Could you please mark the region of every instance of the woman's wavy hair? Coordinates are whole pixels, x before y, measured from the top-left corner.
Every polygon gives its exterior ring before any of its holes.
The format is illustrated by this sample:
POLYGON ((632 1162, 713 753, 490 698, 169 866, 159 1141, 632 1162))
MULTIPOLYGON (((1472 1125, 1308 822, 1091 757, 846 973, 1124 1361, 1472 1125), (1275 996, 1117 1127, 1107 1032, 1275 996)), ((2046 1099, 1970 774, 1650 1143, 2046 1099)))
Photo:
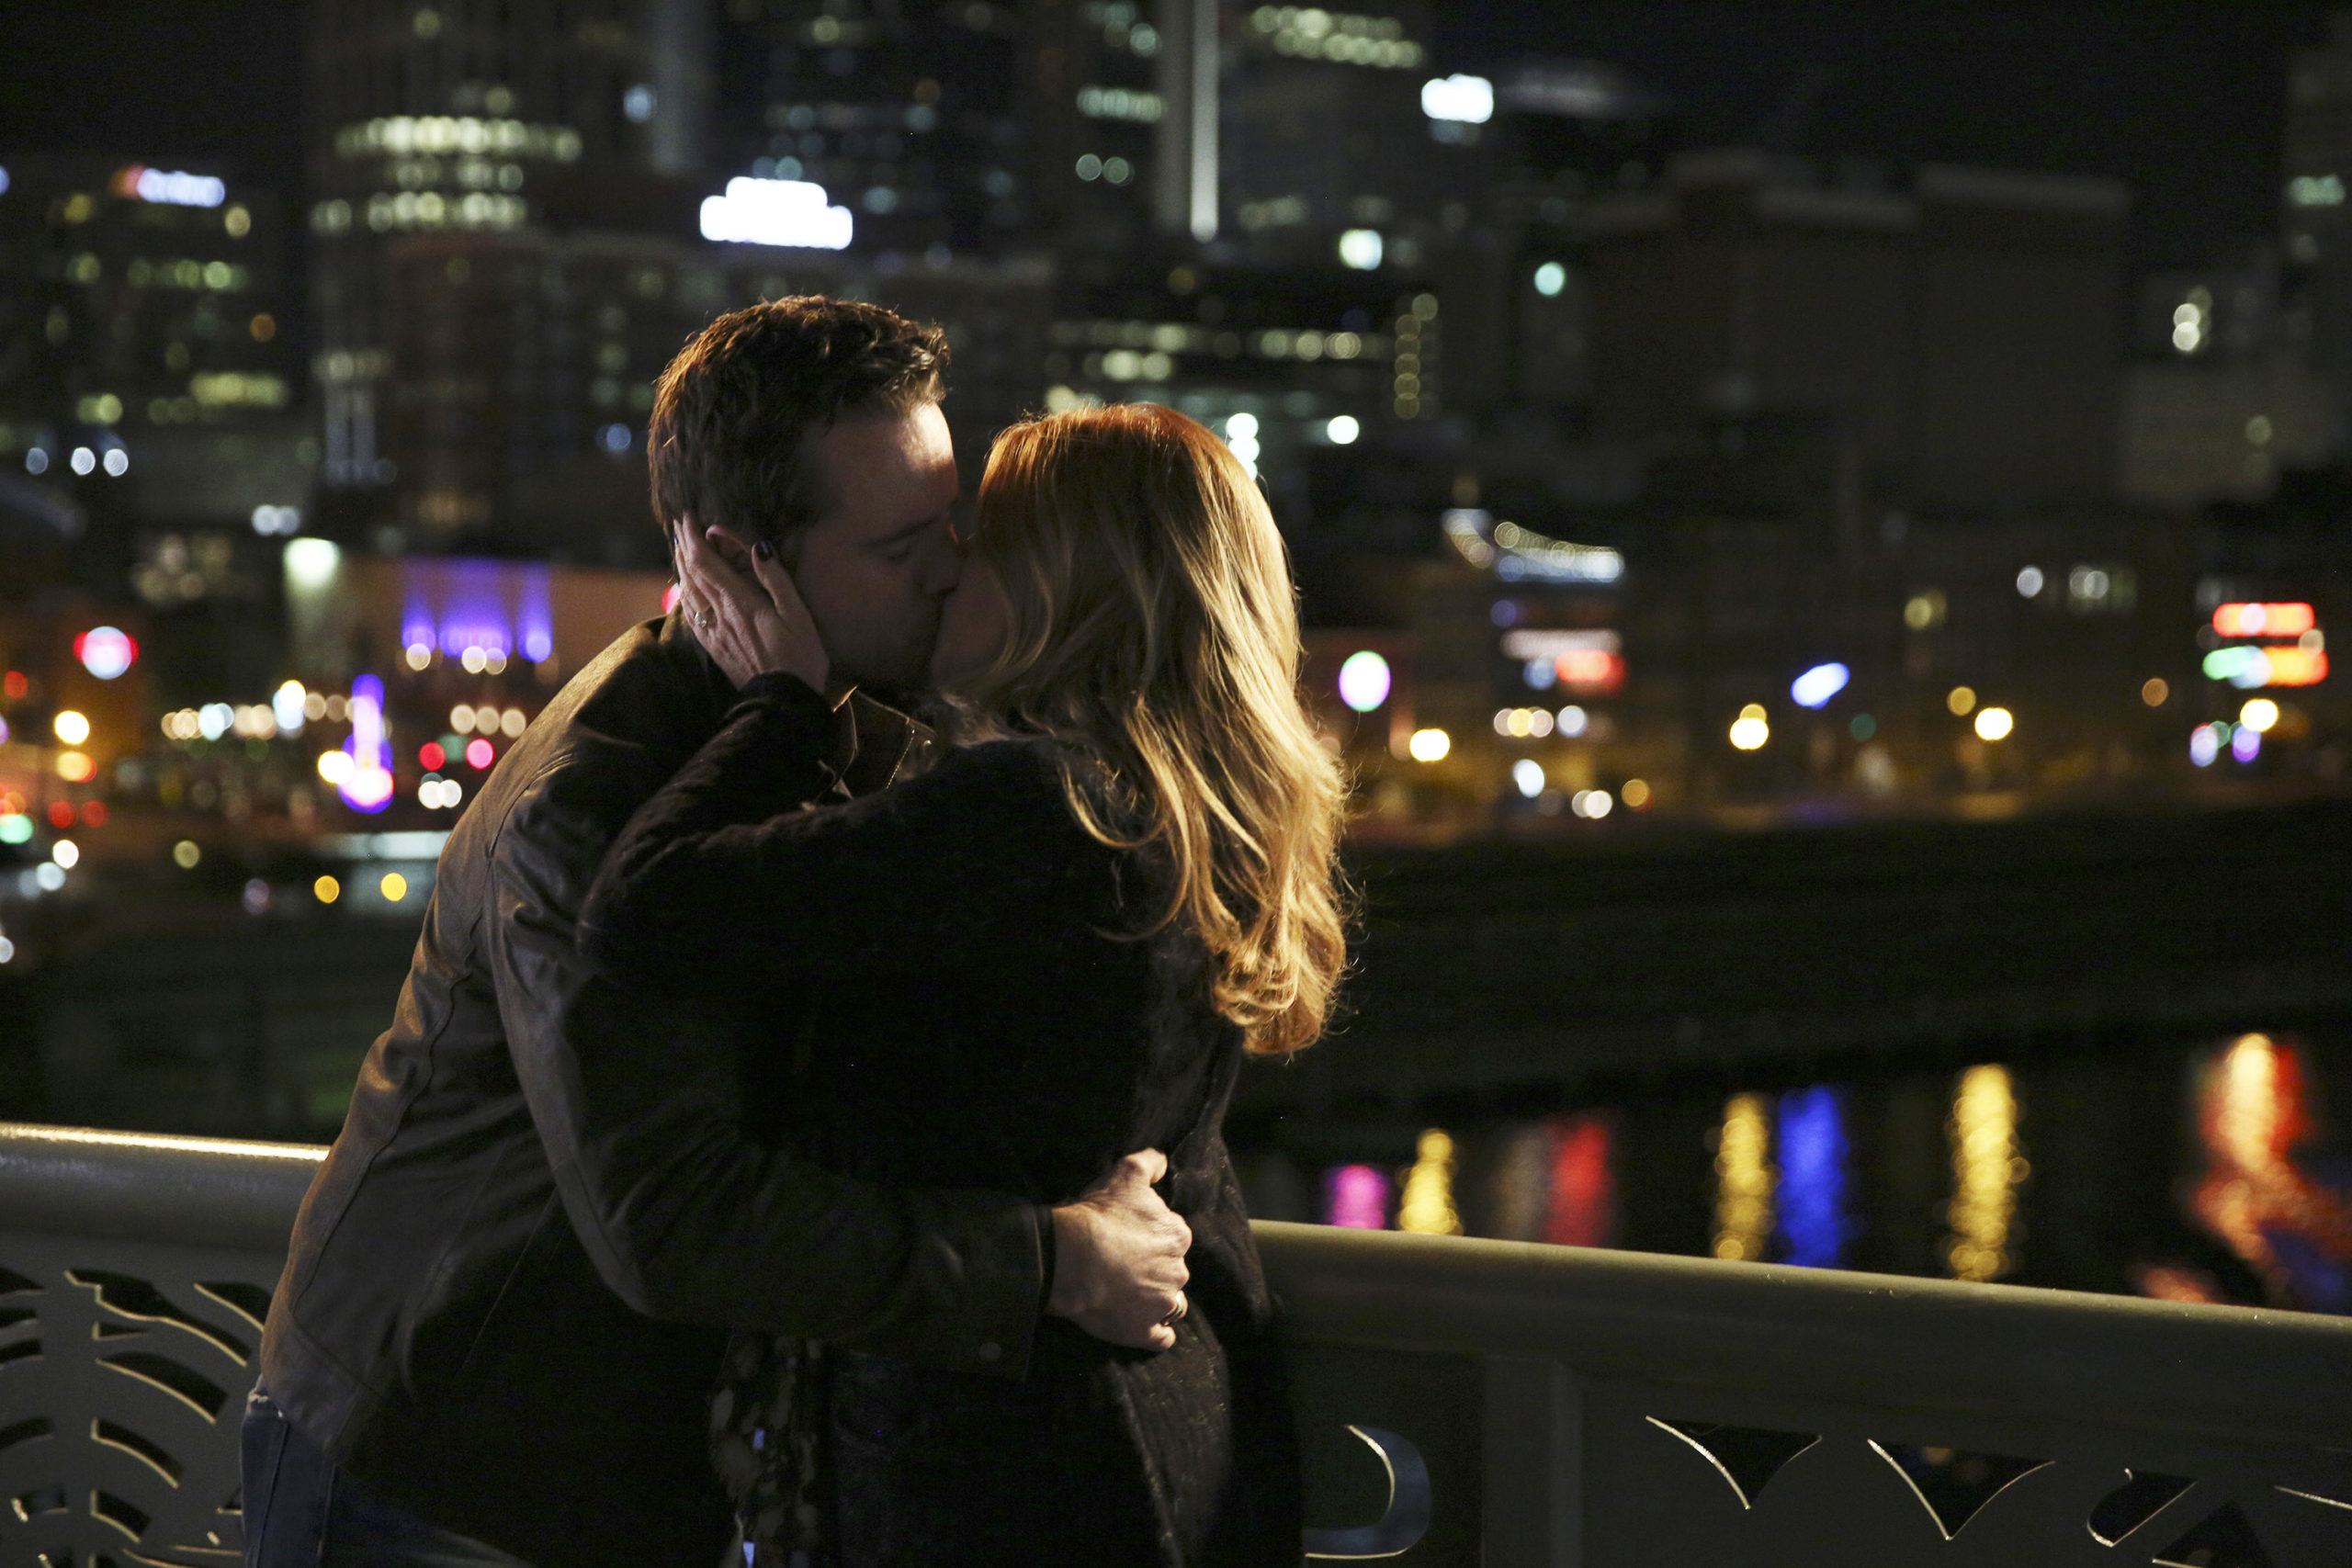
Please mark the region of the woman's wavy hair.
POLYGON ((954 694, 966 716, 984 728, 1048 737, 1062 747, 1064 785, 1077 822, 1103 844, 1148 852, 1168 872, 1165 900, 1133 935, 1143 938, 1177 924, 1197 934, 1212 956, 1213 1004, 1259 1055, 1283 1055, 1309 1044, 1324 1031, 1344 961, 1348 900, 1335 862, 1346 794, 1338 762, 1319 739, 1297 694, 1302 640, 1286 554, 1263 496, 1227 447, 1200 423, 1160 406, 1134 404, 1057 413, 1012 425, 995 442, 978 499, 973 549, 1000 573, 1010 603, 1010 634, 999 658, 954 694))

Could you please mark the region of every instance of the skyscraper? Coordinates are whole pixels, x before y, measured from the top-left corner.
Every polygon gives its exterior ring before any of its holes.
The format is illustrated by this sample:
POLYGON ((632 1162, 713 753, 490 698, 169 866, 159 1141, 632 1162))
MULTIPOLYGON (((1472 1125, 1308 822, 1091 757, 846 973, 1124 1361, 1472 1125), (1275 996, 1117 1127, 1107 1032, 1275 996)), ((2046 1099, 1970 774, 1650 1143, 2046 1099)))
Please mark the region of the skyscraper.
POLYGON ((1023 23, 1014 7, 976 0, 961 6, 914 6, 893 0, 737 0, 722 23, 721 88, 716 144, 721 173, 817 182, 854 213, 861 250, 999 254, 1018 245, 1028 223, 1017 78, 1023 23))
MULTIPOLYGON (((422 5, 370 0, 312 0, 310 57, 313 336, 324 454, 322 479, 331 490, 380 496, 399 481, 399 462, 384 444, 396 370, 389 351, 394 254, 409 236, 462 239, 581 227, 672 230, 691 222, 693 186, 679 183, 701 170, 711 91, 710 28, 702 0, 442 0, 422 5)), ((413 522, 418 501, 403 498, 413 522)))
POLYGON ((2352 11, 2340 11, 2333 17, 2329 40, 2323 47, 2299 52, 2290 63, 2284 155, 2285 184, 2279 194, 2287 299, 2290 314, 2307 325, 2312 357, 2334 392, 2335 424, 2352 415, 2352 207, 2346 193, 2352 186, 2352 11))

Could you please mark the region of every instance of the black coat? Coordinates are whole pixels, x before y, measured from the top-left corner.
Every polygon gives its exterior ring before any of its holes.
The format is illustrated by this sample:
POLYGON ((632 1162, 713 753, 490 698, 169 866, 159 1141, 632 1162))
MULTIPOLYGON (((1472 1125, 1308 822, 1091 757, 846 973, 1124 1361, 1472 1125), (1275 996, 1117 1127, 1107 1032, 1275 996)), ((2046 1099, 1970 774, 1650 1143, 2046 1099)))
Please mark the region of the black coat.
POLYGON ((709 992, 713 975, 733 975, 755 1010, 791 1022, 775 1048, 791 1060, 792 1092, 777 1098, 775 1135, 839 1172, 891 1183, 994 1189, 1050 1204, 1075 1199, 1131 1149, 1157 1145, 1170 1155, 1166 1197, 1193 1227, 1192 1308, 1168 1353, 1123 1352, 1049 1319, 1025 1379, 1014 1383, 863 1354, 831 1359, 839 1549, 844 1563, 1295 1564, 1299 1549, 1297 1464, 1266 1293, 1220 1127, 1243 1054, 1239 1032, 1209 1008, 1205 958, 1189 938, 1131 939, 1159 881, 1140 853, 1106 848, 1076 825, 1051 749, 1042 742, 994 742, 951 753, 933 773, 850 805, 791 810, 787 773, 813 719, 806 688, 786 677, 763 677, 716 739, 639 811, 616 842, 582 915, 587 953, 610 974, 709 992))

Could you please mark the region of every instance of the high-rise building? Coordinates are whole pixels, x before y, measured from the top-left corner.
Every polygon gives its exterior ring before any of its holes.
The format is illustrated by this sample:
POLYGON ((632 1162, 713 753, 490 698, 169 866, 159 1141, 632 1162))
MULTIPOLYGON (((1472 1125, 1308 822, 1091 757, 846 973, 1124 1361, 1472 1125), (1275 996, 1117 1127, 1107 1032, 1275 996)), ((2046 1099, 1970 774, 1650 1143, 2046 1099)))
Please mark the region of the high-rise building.
POLYGON ((1735 444, 1756 420, 1814 422, 1852 456, 1878 491, 1936 509, 2003 513, 2102 499, 2112 493, 2120 247, 2129 193, 2110 181, 1955 168, 1922 167, 1908 189, 1828 178, 1812 164, 1747 151, 1682 155, 1658 187, 1597 199, 1581 214, 1585 248, 1537 262, 1529 281, 1544 288, 1581 267, 1590 294, 1593 406, 1598 427, 1617 437, 1648 441, 1711 430, 1735 444))
MULTIPOLYGON (((391 354, 394 254, 410 236, 463 239, 583 229, 689 233, 704 160, 713 80, 710 24, 704 0, 444 0, 415 6, 370 0, 312 0, 311 28, 313 367, 319 382, 324 481, 331 489, 382 498, 399 481, 400 459, 385 440, 395 401, 420 394, 401 387, 391 354)), ((415 522, 421 492, 410 486, 399 502, 402 525, 415 522)), ((357 509, 367 518, 388 511, 378 502, 357 509)))
POLYGON ((1020 246, 1029 222, 1018 85, 1023 22, 1013 6, 986 3, 914 7, 888 0, 738 0, 723 20, 717 162, 725 174, 815 181, 854 213, 861 250, 964 254, 1001 253, 1020 246))
POLYGON ((2283 469, 2315 467, 2339 446, 2336 407, 2327 381, 2310 364, 2307 313, 2288 307, 2277 250, 2268 244, 2210 266, 2165 272, 2144 280, 2139 292, 2122 385, 2119 428, 2120 484, 2124 496, 2143 502, 2185 507, 2217 499, 2256 500, 2269 494, 2283 469))
POLYGON ((286 365, 277 202, 269 193, 232 187, 212 175, 89 158, 19 159, 0 175, 0 453, 32 475, 115 478, 130 474, 144 454, 184 430, 230 432, 286 410, 296 399, 286 365))
POLYGON ((2285 182, 2279 194, 2288 309, 2307 319, 2312 362, 2331 385, 2339 421, 2352 414, 2352 204, 2347 204, 2347 190, 2352 190, 2352 11, 2339 11, 2332 20, 2329 40, 2322 47, 2299 52, 2290 62, 2284 153, 2285 182))

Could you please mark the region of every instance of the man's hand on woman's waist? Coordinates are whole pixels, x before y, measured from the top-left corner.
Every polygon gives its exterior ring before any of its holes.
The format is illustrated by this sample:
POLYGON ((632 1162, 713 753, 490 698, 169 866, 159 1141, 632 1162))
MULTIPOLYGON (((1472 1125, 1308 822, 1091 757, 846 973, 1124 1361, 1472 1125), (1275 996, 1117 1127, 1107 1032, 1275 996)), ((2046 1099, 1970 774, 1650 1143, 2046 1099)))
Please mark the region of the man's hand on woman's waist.
POLYGON ((1069 1320, 1096 1338, 1134 1348, 1168 1349, 1176 1342, 1172 1324, 1184 1314, 1189 1271, 1183 1260, 1192 1244, 1192 1229, 1153 1190, 1168 1170, 1167 1156, 1154 1148, 1125 1156, 1108 1176, 1075 1202, 1053 1209, 1055 1248, 1048 1313, 1069 1320))

